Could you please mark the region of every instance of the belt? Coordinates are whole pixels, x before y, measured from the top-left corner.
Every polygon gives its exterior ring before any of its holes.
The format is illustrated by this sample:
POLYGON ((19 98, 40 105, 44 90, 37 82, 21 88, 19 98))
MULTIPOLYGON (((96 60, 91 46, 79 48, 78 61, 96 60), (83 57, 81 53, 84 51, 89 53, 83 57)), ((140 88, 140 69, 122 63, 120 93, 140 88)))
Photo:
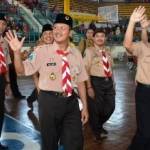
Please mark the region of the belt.
POLYGON ((101 77, 95 76, 91 76, 91 77, 99 80, 108 81, 112 80, 112 77, 101 77))
POLYGON ((141 87, 148 88, 150 88, 150 84, 145 84, 138 82, 137 81, 137 85, 141 87))
POLYGON ((51 95, 60 97, 69 98, 75 95, 75 92, 73 91, 71 96, 68 97, 66 93, 65 92, 61 92, 51 91, 47 91, 41 90, 41 92, 45 92, 51 95))
POLYGON ((4 78, 5 77, 4 74, 0 74, 0 78, 4 78))
POLYGON ((113 78, 109 77, 104 77, 104 79, 102 80, 109 81, 113 78))
POLYGON ((4 76, 6 74, 2 73, 1 72, 0 76, 4 76))

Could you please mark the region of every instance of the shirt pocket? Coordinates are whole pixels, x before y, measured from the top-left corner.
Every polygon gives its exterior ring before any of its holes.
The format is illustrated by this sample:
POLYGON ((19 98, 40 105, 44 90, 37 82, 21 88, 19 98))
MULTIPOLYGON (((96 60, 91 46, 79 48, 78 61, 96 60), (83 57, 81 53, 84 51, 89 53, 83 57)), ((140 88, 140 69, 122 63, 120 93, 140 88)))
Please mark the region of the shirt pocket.
POLYGON ((91 63, 93 65, 99 65, 100 63, 100 57, 96 56, 94 56, 91 63))
POLYGON ((79 74, 80 76, 81 70, 81 66, 76 64, 75 65, 71 65, 70 68, 71 73, 71 77, 74 82, 77 82, 78 76, 79 74))
POLYGON ((41 71, 41 72, 49 75, 53 73, 56 75, 57 75, 59 71, 58 62, 57 63, 55 59, 50 60, 52 59, 47 59, 43 64, 41 71))
POLYGON ((143 59, 143 62, 146 63, 150 63, 150 54, 146 55, 143 59))

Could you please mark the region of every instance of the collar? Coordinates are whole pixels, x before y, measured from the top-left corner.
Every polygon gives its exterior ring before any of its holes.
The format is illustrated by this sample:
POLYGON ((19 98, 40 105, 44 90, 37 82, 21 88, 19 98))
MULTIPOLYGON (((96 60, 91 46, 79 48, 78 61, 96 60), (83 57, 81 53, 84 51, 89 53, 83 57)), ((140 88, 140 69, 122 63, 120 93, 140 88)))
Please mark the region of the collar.
MULTIPOLYGON (((74 49, 72 45, 69 43, 67 49, 65 51, 69 53, 73 54, 73 49, 74 49)), ((52 44, 54 49, 54 51, 60 50, 59 46, 56 42, 52 42, 54 43, 52 44)))
POLYGON ((105 46, 100 48, 101 47, 98 47, 95 43, 94 46, 96 51, 101 51, 99 52, 104 51, 106 51, 106 47, 105 46))

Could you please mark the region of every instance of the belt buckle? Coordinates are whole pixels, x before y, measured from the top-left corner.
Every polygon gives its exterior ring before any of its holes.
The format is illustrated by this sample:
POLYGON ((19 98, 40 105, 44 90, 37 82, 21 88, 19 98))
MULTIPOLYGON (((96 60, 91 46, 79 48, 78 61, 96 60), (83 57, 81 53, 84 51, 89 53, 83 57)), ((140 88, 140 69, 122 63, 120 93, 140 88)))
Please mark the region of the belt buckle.
POLYGON ((106 76, 105 81, 109 81, 109 78, 107 77, 106 76))
POLYGON ((67 93, 63 92, 62 95, 63 97, 67 97, 67 93))

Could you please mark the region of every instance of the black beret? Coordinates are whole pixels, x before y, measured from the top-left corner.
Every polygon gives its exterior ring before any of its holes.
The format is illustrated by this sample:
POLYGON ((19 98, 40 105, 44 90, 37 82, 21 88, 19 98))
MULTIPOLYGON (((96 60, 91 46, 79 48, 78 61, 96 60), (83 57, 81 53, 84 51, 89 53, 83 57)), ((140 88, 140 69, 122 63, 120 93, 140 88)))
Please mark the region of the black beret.
POLYGON ((0 13, 0 20, 6 21, 5 14, 0 13))
POLYGON ((46 31, 52 31, 52 26, 49 24, 45 24, 44 26, 43 24, 42 33, 46 31))
POLYGON ((61 13, 62 14, 58 14, 56 17, 56 19, 54 23, 54 24, 59 23, 63 23, 68 25, 68 27, 69 25, 71 29, 73 25, 73 21, 72 18, 68 15, 61 13))

